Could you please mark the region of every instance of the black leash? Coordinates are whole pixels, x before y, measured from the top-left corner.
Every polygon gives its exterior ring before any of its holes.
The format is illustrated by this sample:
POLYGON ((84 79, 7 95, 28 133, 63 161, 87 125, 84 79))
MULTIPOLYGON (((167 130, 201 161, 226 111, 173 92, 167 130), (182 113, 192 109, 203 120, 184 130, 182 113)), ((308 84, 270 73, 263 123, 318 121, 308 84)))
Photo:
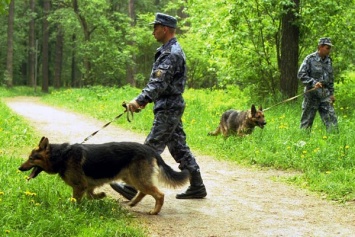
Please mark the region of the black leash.
POLYGON ((128 111, 127 105, 126 102, 123 102, 122 105, 125 109, 125 111, 118 115, 113 119, 109 122, 107 123, 101 128, 90 135, 84 139, 81 143, 82 144, 89 140, 89 139, 95 135, 100 131, 111 124, 114 121, 118 119, 127 112, 127 121, 130 122, 132 121, 130 120, 133 119, 133 113, 132 111, 128 111), (131 114, 131 119, 130 117, 130 112, 131 114))
POLYGON ((293 97, 287 99, 283 101, 269 107, 270 108, 263 109, 263 111, 269 110, 269 109, 284 103, 292 100, 297 98, 310 92, 316 89, 318 89, 314 87, 314 88, 311 89, 306 91, 306 92, 300 94, 293 97))

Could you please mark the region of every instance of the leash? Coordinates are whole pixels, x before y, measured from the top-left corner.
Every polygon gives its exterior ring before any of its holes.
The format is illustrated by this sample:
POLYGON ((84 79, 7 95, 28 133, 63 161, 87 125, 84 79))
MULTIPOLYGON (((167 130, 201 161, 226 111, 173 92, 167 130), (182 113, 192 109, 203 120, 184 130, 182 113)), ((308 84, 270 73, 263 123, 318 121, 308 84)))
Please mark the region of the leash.
POLYGON ((113 119, 109 122, 107 123, 98 130, 94 132, 83 140, 81 143, 82 144, 89 140, 89 139, 95 135, 100 131, 111 124, 113 122, 118 119, 122 116, 127 112, 127 121, 130 122, 133 120, 133 112, 129 110, 125 101, 122 104, 122 106, 126 109, 122 113, 118 115, 113 119), (130 119, 130 115, 131 113, 131 117, 130 119))
POLYGON ((310 92, 316 89, 318 89, 314 87, 314 88, 311 89, 306 91, 305 92, 295 96, 287 99, 283 101, 269 107, 265 109, 262 110, 264 111, 269 110, 269 109, 279 105, 287 102, 297 98, 310 92))

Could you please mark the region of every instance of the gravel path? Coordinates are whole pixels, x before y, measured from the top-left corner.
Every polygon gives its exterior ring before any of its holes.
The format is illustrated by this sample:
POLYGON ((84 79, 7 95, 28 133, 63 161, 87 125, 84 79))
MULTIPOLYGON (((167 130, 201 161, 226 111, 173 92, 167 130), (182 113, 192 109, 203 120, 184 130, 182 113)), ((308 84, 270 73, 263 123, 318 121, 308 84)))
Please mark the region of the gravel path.
MULTIPOLYGON (((212 157, 195 154, 197 157, 208 193, 207 198, 200 200, 175 200, 175 194, 186 189, 176 190, 161 188, 165 195, 165 203, 160 214, 156 217, 145 214, 154 205, 154 201, 151 197, 147 197, 134 208, 127 207, 133 214, 140 218, 152 237, 218 237, 241 236, 330 236, 355 236, 355 205, 342 205, 324 200, 309 192, 274 181, 276 177, 280 177, 290 175, 290 173, 272 170, 255 170, 240 167, 230 162, 218 161, 212 157)), ((40 134, 49 138, 51 143, 61 143, 66 142, 75 143, 82 142, 84 138, 103 126, 108 121, 100 121, 69 111, 48 106, 39 102, 37 98, 19 97, 4 100, 12 110, 25 118, 40 134)), ((143 142, 145 137, 124 129, 111 125, 90 139, 88 143, 102 143, 112 141, 130 141, 143 142)), ((112 197, 126 207, 126 202, 107 185, 102 188, 112 197)), ((177 165, 170 156, 168 152, 164 152, 162 156, 168 164, 177 170, 177 165)), ((35 146, 40 138, 34 142, 35 146)))

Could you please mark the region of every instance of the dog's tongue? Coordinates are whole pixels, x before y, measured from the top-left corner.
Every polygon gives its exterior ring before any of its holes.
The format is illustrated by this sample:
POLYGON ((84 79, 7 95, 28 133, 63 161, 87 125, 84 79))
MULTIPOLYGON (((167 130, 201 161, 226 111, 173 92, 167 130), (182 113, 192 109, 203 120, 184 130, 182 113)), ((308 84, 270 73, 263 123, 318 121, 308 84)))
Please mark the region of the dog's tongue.
POLYGON ((38 167, 35 167, 33 168, 31 173, 27 179, 28 180, 29 180, 36 177, 43 169, 38 167))

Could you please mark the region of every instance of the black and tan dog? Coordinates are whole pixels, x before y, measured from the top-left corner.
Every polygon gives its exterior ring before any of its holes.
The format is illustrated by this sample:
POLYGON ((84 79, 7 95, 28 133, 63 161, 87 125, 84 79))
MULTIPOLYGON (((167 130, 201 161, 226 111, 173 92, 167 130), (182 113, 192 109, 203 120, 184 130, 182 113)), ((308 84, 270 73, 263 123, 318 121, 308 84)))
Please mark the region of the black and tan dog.
POLYGON ((28 179, 35 178, 42 171, 52 174, 58 174, 69 185, 73 188, 73 196, 77 201, 81 200, 85 193, 89 199, 99 199, 106 196, 104 192, 98 193, 94 193, 95 188, 107 183, 120 179, 137 189, 138 193, 129 203, 130 207, 136 205, 147 194, 153 196, 156 202, 154 209, 149 212, 149 214, 158 214, 160 211, 164 202, 164 194, 158 189, 157 184, 159 180, 172 187, 176 187, 184 185, 189 179, 189 171, 178 172, 174 170, 164 162, 160 155, 155 152, 151 147, 139 143, 131 142, 114 142, 102 144, 75 144, 71 145, 67 143, 61 144, 49 144, 48 138, 42 137, 38 147, 32 151, 28 159, 18 169, 22 171, 26 171, 33 169, 28 179))
POLYGON ((208 135, 216 136, 221 133, 226 137, 237 134, 235 135, 243 136, 252 133, 255 127, 257 126, 263 129, 266 123, 263 111, 261 105, 257 111, 255 105, 251 105, 251 110, 245 111, 229 110, 223 113, 219 125, 214 132, 209 132, 208 135))

